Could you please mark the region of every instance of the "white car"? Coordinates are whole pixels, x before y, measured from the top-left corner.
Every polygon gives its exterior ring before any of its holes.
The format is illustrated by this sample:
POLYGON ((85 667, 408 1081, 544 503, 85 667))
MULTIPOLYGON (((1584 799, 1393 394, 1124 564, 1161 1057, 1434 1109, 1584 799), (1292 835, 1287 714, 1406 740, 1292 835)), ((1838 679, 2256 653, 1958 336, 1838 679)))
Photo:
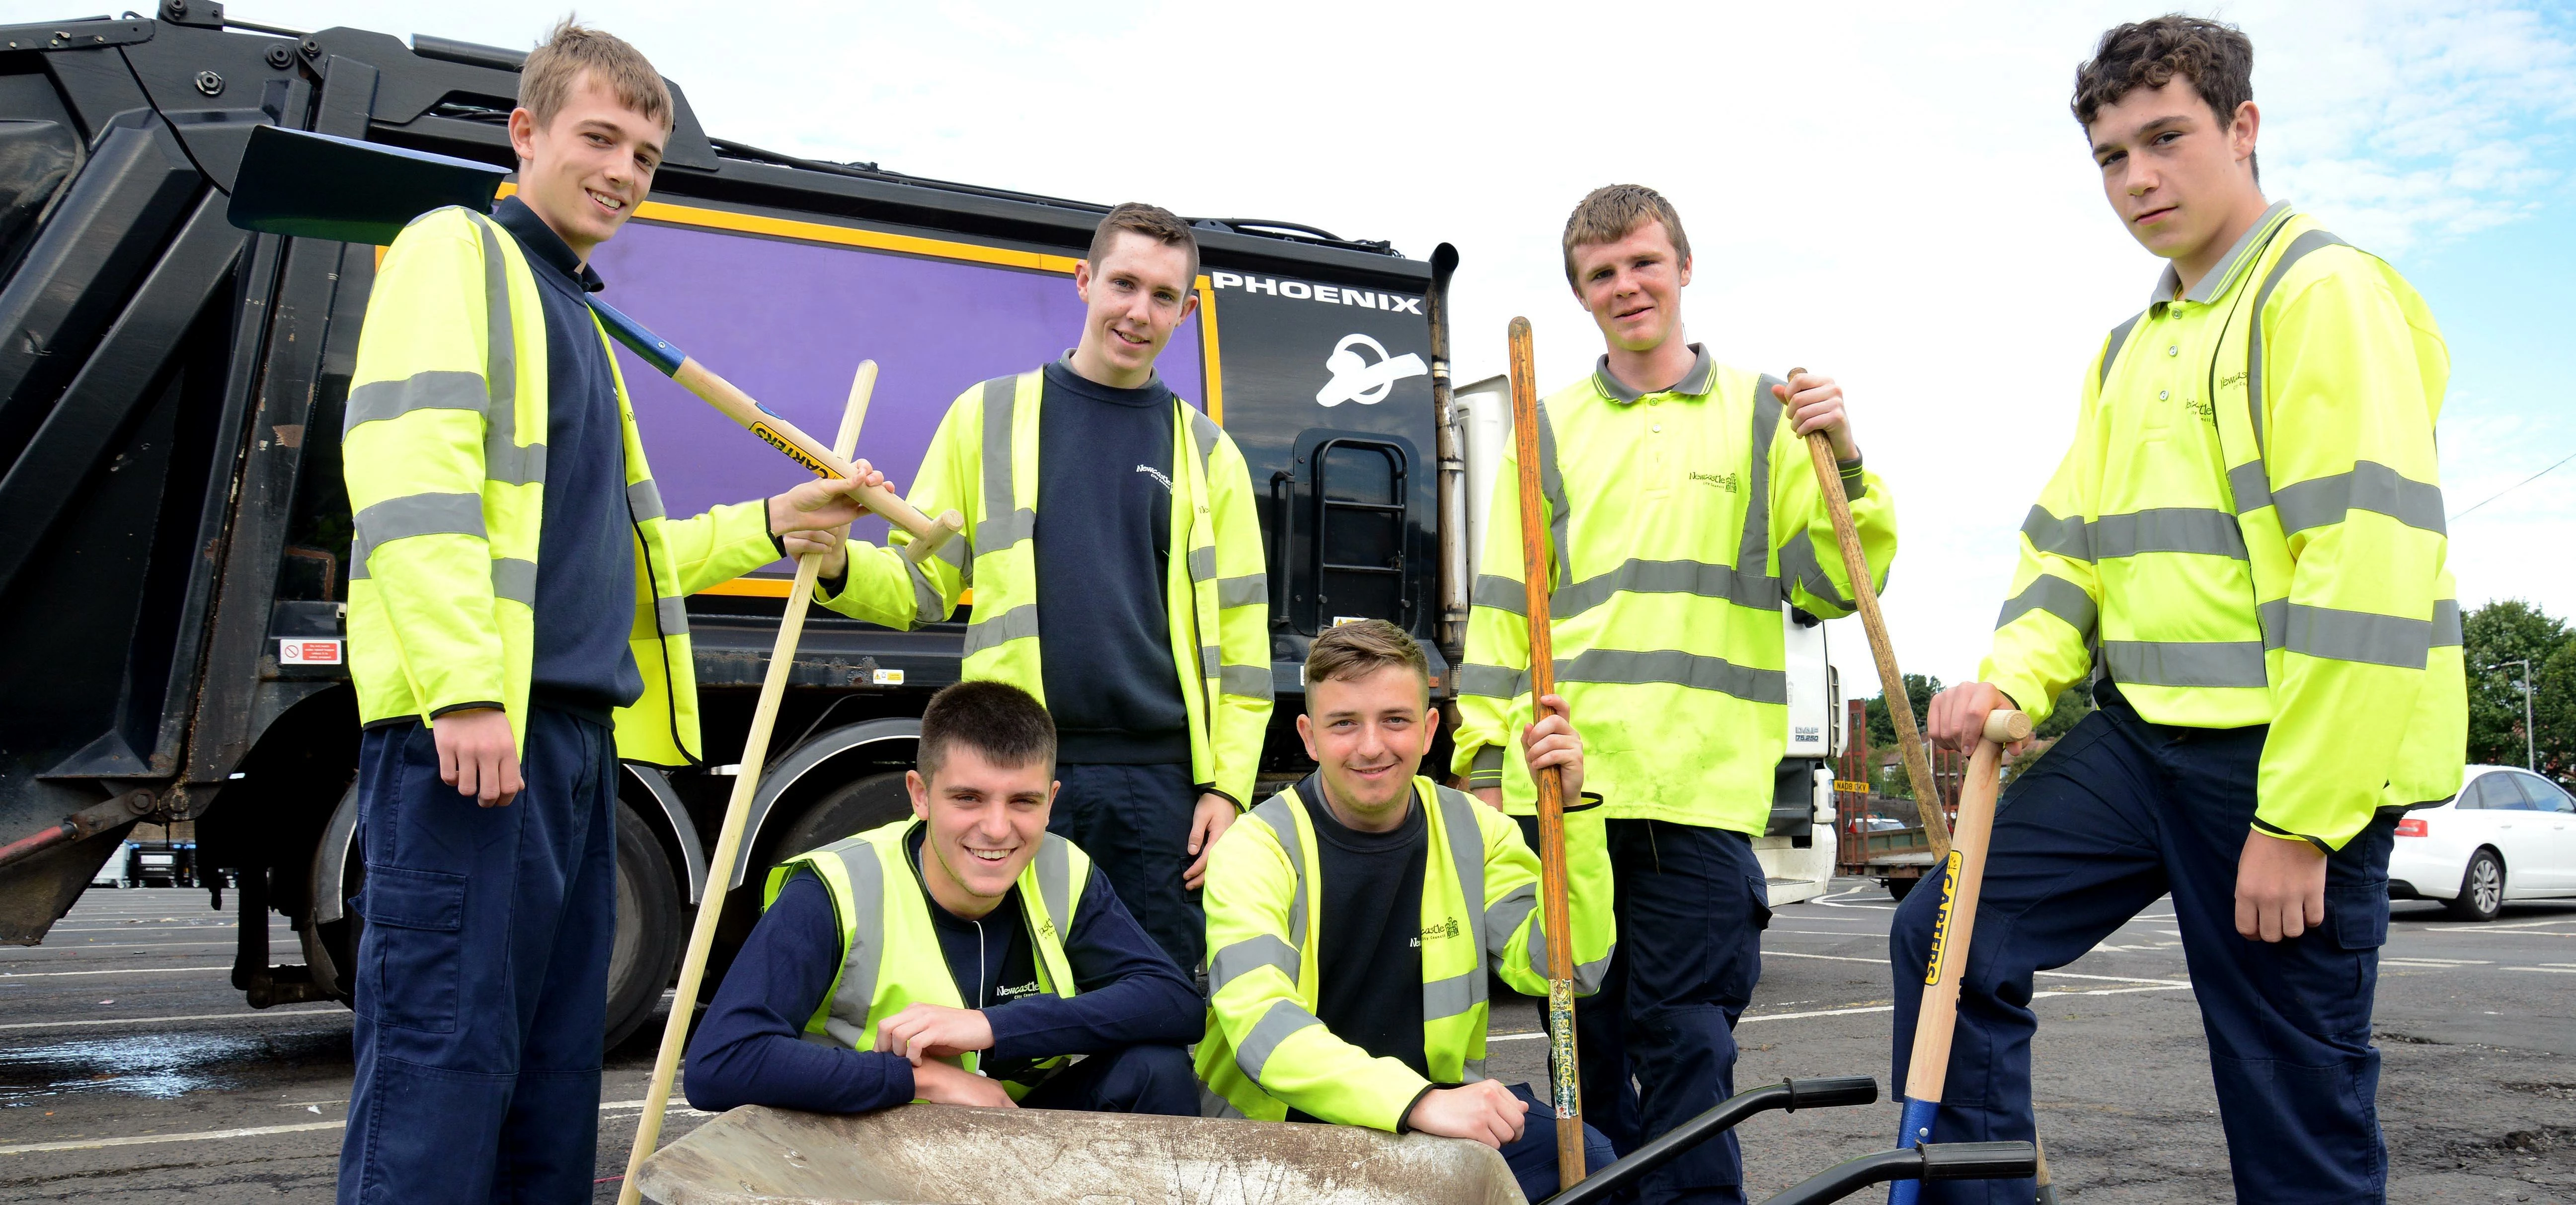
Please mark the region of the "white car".
POLYGON ((2516 767, 2470 766, 2458 797, 2442 804, 2409 812, 2398 824, 2389 870, 2391 899, 2440 899, 2458 919, 2493 921, 2505 900, 2576 897, 2576 798, 2552 782, 2516 767))

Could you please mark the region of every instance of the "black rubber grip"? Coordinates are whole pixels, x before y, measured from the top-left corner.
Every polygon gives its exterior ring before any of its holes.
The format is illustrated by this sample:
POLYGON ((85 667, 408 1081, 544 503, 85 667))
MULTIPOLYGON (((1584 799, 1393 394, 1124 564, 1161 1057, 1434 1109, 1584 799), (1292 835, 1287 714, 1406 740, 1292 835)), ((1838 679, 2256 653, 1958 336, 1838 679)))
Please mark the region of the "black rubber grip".
POLYGON ((2026 1142, 1928 1143, 1918 1148, 1923 1156, 1922 1178, 1929 1180, 1944 1179, 2007 1179, 2033 1177, 2037 1173, 2038 1154, 2034 1144, 2026 1142))
POLYGON ((1792 1078, 1785 1081, 1789 1094, 1788 1110, 1868 1105, 1878 1101, 1878 1087, 1874 1077, 1866 1075, 1792 1078))

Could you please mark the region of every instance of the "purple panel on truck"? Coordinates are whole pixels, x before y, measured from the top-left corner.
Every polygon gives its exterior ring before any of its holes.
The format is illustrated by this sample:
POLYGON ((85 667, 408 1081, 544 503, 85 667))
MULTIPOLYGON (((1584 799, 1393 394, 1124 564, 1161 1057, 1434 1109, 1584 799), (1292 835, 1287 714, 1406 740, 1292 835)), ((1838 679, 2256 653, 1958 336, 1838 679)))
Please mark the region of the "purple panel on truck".
MULTIPOLYGON (((833 438, 857 363, 874 357, 881 371, 857 450, 906 494, 933 433, 952 400, 979 381, 1035 367, 1064 353, 1078 338, 1085 311, 1069 276, 1050 272, 734 233, 638 219, 595 253, 595 267, 610 284, 604 298, 821 441, 833 438)), ((668 513, 678 517, 777 492, 801 480, 802 470, 620 346, 617 353, 668 513)), ((1204 409, 1199 317, 1181 325, 1157 366, 1172 389, 1204 409)), ((882 541, 886 524, 871 517, 853 535, 882 541)), ((783 560, 758 573, 792 574, 783 560)))

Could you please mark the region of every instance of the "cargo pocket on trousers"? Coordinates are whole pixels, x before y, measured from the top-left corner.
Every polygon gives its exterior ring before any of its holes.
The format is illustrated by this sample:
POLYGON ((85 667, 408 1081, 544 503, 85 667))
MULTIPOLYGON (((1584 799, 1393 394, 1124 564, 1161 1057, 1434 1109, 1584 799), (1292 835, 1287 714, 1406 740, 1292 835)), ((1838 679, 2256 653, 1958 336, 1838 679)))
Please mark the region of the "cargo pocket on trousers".
POLYGON ((2388 932, 2389 910, 2387 887, 2385 882, 2373 885, 2328 889, 2325 894, 2326 926, 2338 949, 2348 951, 2376 950, 2385 944, 2388 932))
POLYGON ((1748 896, 1748 916, 1755 930, 1766 930, 1773 914, 1768 902, 1767 881, 1762 878, 1746 876, 1748 896))
POLYGON ((462 875, 370 865, 362 896, 368 954, 359 990, 359 1006, 380 1024, 440 1033, 455 1031, 459 997, 465 879, 462 875))

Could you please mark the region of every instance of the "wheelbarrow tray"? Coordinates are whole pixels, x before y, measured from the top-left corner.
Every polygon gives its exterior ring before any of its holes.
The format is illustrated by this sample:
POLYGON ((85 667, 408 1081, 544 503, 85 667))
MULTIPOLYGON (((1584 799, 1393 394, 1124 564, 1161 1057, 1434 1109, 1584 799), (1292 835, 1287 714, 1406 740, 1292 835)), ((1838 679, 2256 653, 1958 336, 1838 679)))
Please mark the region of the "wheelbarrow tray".
POLYGON ((644 1197, 664 1205, 848 1205, 915 1202, 942 1205, 1526 1205, 1512 1172, 1497 1152, 1476 1142, 1417 1134, 1398 1136, 1347 1126, 914 1104, 861 1115, 826 1115, 752 1106, 731 1110, 648 1158, 637 1183, 644 1197))

